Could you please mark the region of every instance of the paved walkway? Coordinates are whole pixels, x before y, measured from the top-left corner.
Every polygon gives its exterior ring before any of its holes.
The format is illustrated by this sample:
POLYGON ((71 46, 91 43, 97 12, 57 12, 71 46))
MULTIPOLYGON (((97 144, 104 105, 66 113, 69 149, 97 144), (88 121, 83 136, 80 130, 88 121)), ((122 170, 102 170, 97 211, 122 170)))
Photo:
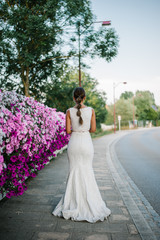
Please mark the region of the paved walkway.
MULTIPOLYGON (((75 222, 70 220, 66 220, 62 218, 54 217, 51 213, 54 208, 57 204, 65 189, 65 184, 68 171, 68 165, 66 151, 59 156, 42 170, 38 174, 36 178, 27 180, 28 190, 20 197, 8 199, 3 199, 0 203, 0 239, 7 240, 141 240, 152 240, 160 239, 160 231, 158 227, 159 215, 158 217, 155 213, 154 218, 149 214, 153 213, 152 209, 148 212, 143 202, 139 203, 141 196, 137 195, 136 189, 133 193, 133 184, 123 171, 116 158, 113 147, 114 141, 122 135, 127 133, 122 132, 102 137, 93 141, 95 150, 94 163, 94 170, 98 185, 104 200, 112 212, 111 216, 103 222, 98 222, 93 224, 85 222, 75 222)), ((151 208, 149 205, 147 209, 151 208)))

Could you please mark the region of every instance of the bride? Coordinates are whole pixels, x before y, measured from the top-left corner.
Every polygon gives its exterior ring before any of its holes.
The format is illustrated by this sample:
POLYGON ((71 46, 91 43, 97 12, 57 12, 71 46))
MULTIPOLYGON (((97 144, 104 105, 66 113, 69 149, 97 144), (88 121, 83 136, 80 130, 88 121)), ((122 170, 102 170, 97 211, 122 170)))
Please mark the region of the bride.
POLYGON ((69 219, 77 221, 87 221, 91 223, 98 221, 102 221, 108 217, 111 213, 110 209, 108 209, 103 201, 96 182, 92 166, 94 151, 91 137, 89 132, 96 132, 96 126, 95 113, 93 108, 84 105, 85 95, 85 90, 81 87, 79 87, 74 90, 74 96, 73 98, 76 104, 75 106, 67 110, 66 115, 66 132, 71 135, 67 151, 68 158, 70 171, 68 177, 66 186, 66 190, 60 201, 52 213, 55 216, 64 217, 65 219, 69 219))

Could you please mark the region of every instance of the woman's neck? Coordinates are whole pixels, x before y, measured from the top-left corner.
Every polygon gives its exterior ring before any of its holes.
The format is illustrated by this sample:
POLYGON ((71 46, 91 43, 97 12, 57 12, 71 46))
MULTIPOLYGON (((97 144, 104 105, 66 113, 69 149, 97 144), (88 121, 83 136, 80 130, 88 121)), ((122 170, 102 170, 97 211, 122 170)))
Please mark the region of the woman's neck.
MULTIPOLYGON (((81 104, 81 108, 85 108, 86 107, 82 102, 81 104)), ((75 107, 76 109, 78 105, 76 103, 75 107)))

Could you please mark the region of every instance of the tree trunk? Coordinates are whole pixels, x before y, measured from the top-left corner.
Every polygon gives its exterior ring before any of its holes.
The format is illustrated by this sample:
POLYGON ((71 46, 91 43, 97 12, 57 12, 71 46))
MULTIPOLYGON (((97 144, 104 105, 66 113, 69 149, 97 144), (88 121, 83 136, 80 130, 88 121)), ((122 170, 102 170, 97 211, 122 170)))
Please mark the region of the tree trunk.
POLYGON ((29 67, 27 67, 25 71, 26 73, 25 75, 23 71, 22 76, 22 80, 24 87, 24 93, 26 97, 30 97, 29 92, 29 67))

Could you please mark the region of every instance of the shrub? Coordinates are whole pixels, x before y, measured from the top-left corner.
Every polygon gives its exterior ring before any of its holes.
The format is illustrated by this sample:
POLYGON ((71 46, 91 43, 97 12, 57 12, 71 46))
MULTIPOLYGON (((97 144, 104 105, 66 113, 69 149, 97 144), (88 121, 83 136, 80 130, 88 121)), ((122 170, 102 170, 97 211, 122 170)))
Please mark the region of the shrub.
POLYGON ((1 92, 0 93, 0 185, 2 196, 5 192, 7 197, 22 195, 27 188, 25 181, 27 177, 36 177, 37 172, 42 169, 49 160, 51 156, 55 156, 55 151, 60 149, 68 144, 69 138, 65 131, 65 114, 61 112, 56 112, 56 110, 48 107, 36 101, 32 98, 29 98, 18 94, 14 91, 1 92))

